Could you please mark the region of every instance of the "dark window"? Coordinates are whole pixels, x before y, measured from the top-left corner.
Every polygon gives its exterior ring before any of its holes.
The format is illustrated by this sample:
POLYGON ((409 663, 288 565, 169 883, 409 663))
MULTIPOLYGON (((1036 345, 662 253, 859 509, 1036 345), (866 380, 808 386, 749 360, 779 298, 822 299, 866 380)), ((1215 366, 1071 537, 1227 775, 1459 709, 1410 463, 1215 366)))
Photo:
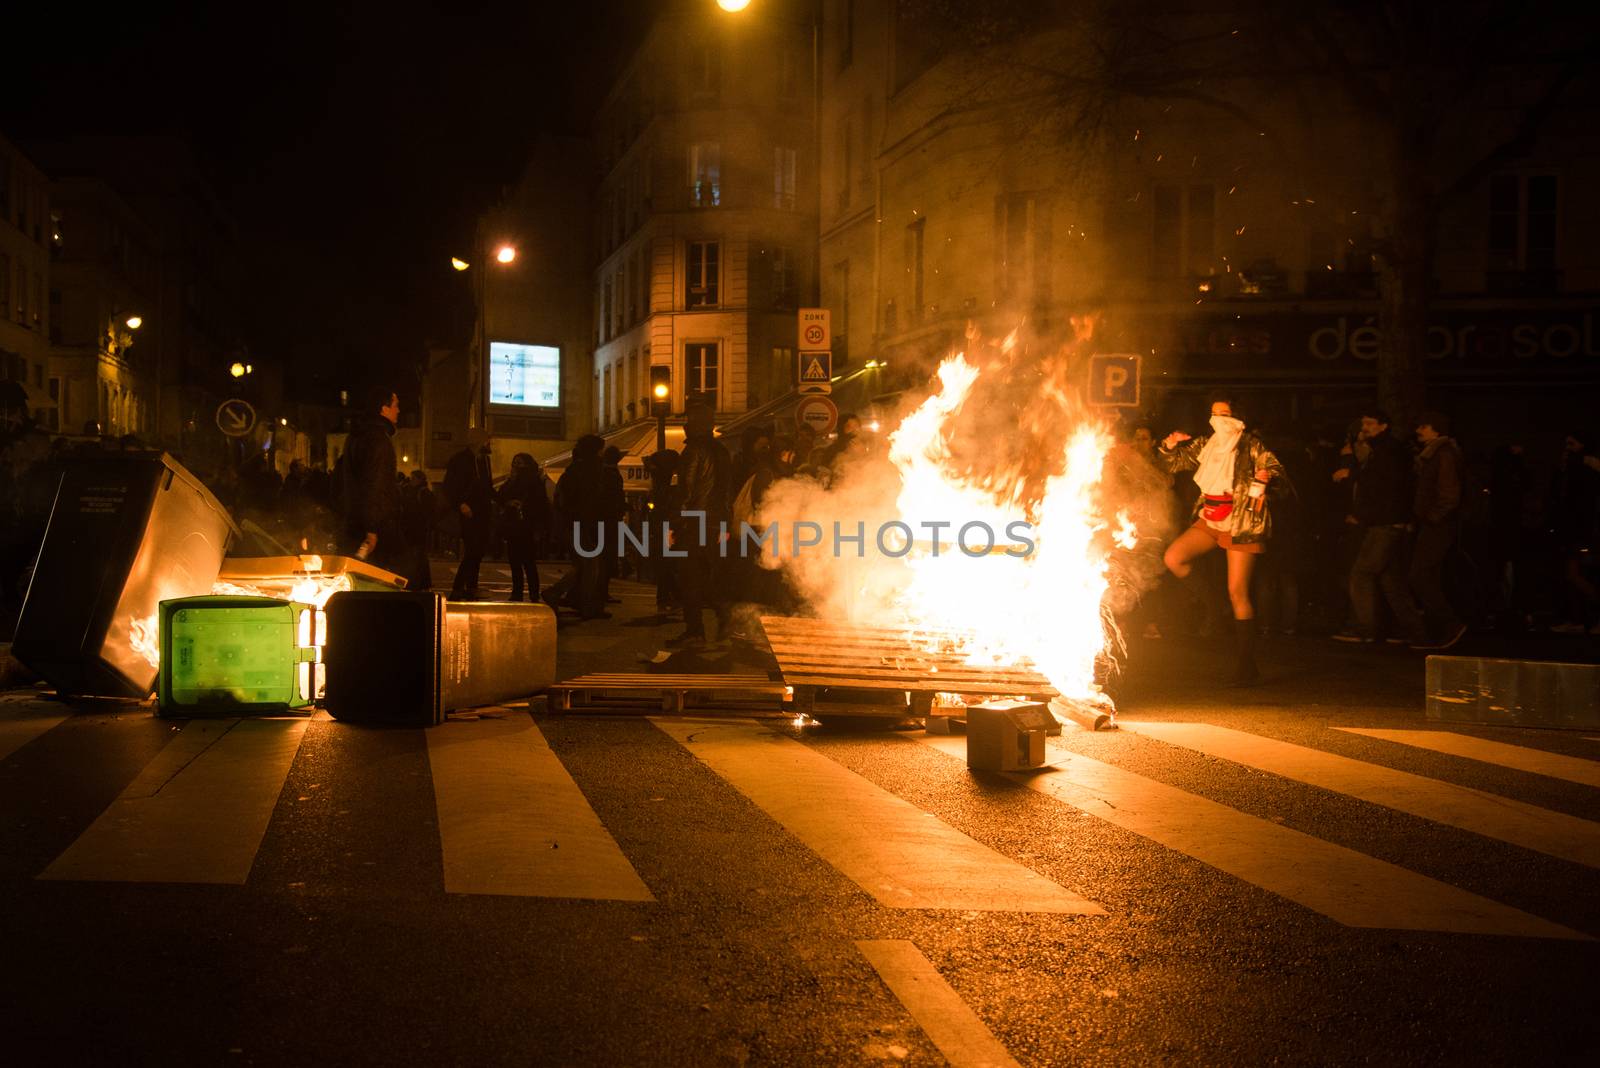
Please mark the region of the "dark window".
POLYGON ((839 57, 838 66, 841 71, 850 66, 853 60, 855 0, 840 0, 839 29, 839 57))
POLYGON ((774 149, 774 207, 783 210, 793 210, 796 205, 796 149, 779 146, 774 149))
POLYGON ((686 401, 699 397, 709 402, 715 410, 719 408, 719 391, 718 344, 714 342, 690 342, 685 345, 686 401))
POLYGON ((687 252, 685 308, 703 308, 719 306, 719 245, 715 242, 689 242, 687 252))
POLYGON ((770 274, 770 289, 772 306, 779 308, 795 307, 795 273, 791 250, 782 246, 772 248, 768 255, 770 274))
POLYGON ((833 350, 837 363, 843 364, 848 362, 849 354, 850 306, 850 262, 846 260, 835 264, 835 274, 837 287, 839 314, 833 328, 833 350))
POLYGON ((690 89, 693 95, 716 97, 720 92, 721 70, 721 59, 720 50, 714 42, 707 41, 699 44, 694 50, 690 89))
POLYGON ((1507 293, 1549 292, 1560 288, 1560 276, 1557 270, 1558 184, 1556 175, 1499 174, 1491 177, 1489 191, 1488 248, 1488 286, 1492 292, 1507 293))

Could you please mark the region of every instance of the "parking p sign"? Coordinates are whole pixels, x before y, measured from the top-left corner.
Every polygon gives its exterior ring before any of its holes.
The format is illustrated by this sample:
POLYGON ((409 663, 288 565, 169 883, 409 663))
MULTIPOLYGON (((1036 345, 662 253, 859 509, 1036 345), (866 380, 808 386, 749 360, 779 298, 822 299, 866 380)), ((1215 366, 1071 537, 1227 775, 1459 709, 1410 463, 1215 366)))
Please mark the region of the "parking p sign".
POLYGON ((1091 355, 1089 363, 1088 403, 1095 406, 1116 407, 1137 407, 1140 402, 1140 375, 1141 357, 1137 354, 1111 354, 1107 355, 1091 355))

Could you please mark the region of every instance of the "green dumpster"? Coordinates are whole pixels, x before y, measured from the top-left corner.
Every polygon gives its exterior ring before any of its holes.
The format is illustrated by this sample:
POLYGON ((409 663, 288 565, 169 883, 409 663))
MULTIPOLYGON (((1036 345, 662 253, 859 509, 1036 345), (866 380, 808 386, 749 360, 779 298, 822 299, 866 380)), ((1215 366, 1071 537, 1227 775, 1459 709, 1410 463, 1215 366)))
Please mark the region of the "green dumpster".
POLYGON ((321 647, 326 631, 321 611, 310 604, 266 597, 202 596, 161 601, 159 631, 161 662, 156 691, 162 715, 277 711, 304 708, 319 696, 322 680, 321 647))

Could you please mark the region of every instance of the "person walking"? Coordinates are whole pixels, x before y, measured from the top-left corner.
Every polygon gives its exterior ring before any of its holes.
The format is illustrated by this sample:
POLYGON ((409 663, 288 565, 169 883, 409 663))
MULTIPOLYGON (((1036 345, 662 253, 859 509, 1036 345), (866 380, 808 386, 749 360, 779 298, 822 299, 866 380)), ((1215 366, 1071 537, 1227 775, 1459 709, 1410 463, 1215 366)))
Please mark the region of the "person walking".
POLYGON ((1417 531, 1409 573, 1409 582, 1427 616, 1442 638, 1417 642, 1412 648, 1427 651, 1442 651, 1455 646, 1468 631, 1443 590, 1443 570, 1457 539, 1459 515, 1462 501, 1462 451, 1449 435, 1450 423, 1445 414, 1431 410, 1417 417, 1415 432, 1422 449, 1417 458, 1413 508, 1417 531))
POLYGON ((404 535, 396 477, 397 466, 392 441, 400 411, 399 398, 391 386, 379 386, 369 396, 370 409, 356 418, 338 465, 343 526, 342 549, 349 554, 404 576, 411 562, 404 535))
POLYGON ((1349 593, 1355 627, 1334 636, 1336 640, 1369 643, 1379 642, 1378 593, 1380 587, 1399 630, 1390 640, 1410 644, 1426 642, 1422 613, 1412 595, 1406 576, 1405 551, 1411 517, 1411 463, 1407 448, 1390 433, 1389 415, 1374 407, 1361 418, 1359 437, 1366 460, 1335 471, 1334 481, 1352 481, 1352 514, 1360 530, 1360 541, 1349 574, 1349 593))
POLYGON ((500 489, 498 497, 511 575, 510 601, 522 601, 525 583, 530 601, 539 601, 541 594, 537 557, 540 537, 549 525, 551 508, 545 493, 543 474, 533 456, 527 453, 518 453, 512 459, 510 476, 500 489))
POLYGON ((466 446, 452 457, 447 466, 443 489, 448 506, 458 515, 461 532, 461 557, 452 585, 451 598, 456 600, 475 599, 480 596, 479 583, 481 561, 489 545, 492 518, 493 482, 490 455, 491 438, 483 428, 473 428, 468 431, 466 446))
POLYGON ((1191 470, 1200 494, 1192 509, 1193 524, 1166 548, 1163 559, 1168 569, 1182 581, 1194 574, 1195 561, 1218 547, 1226 553, 1228 594, 1234 622, 1235 660, 1229 683, 1238 686, 1251 685, 1260 677, 1254 656, 1256 624, 1249 586, 1257 558, 1265 552, 1272 530, 1267 491, 1274 481, 1286 482, 1279 460, 1236 414, 1231 398, 1220 394, 1210 404, 1211 433, 1195 438, 1176 430, 1164 439, 1157 456, 1168 473, 1191 470))
POLYGON ((714 412, 708 403, 693 403, 686 414, 686 437, 681 459, 681 515, 673 528, 674 546, 686 554, 679 562, 685 620, 685 632, 666 642, 668 646, 696 645, 705 642, 704 608, 715 607, 719 621, 718 638, 728 633, 727 591, 721 588, 720 525, 730 519, 732 463, 726 448, 714 437, 714 412))

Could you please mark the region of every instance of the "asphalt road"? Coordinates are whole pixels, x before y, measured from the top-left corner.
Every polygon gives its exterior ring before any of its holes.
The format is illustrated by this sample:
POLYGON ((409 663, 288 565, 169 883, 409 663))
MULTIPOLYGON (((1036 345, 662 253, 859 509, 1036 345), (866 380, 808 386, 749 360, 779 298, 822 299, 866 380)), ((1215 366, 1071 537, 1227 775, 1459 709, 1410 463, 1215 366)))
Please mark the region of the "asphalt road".
MULTIPOLYGON (((26 690, 0 697, 0 941, 12 1063, 980 1064, 1595 1063, 1600 1037, 1594 1006, 1600 948, 1600 734, 1443 727, 1422 719, 1420 659, 1305 640, 1267 642, 1268 681, 1243 695, 1211 688, 1207 643, 1173 639, 1137 645, 1120 693, 1124 731, 1051 738, 1053 770, 1033 775, 972 774, 960 758, 962 739, 830 726, 539 715, 511 706, 425 730, 358 728, 321 718, 247 722, 158 720, 141 704, 65 707, 26 690), (1434 732, 1509 745, 1440 753, 1434 732), (1376 738, 1342 728, 1408 731, 1376 738)), ((562 673, 638 669, 667 633, 647 588, 622 584, 614 619, 562 628, 562 673)), ((761 650, 737 643, 675 658, 674 669, 744 670, 761 664, 761 650)))

